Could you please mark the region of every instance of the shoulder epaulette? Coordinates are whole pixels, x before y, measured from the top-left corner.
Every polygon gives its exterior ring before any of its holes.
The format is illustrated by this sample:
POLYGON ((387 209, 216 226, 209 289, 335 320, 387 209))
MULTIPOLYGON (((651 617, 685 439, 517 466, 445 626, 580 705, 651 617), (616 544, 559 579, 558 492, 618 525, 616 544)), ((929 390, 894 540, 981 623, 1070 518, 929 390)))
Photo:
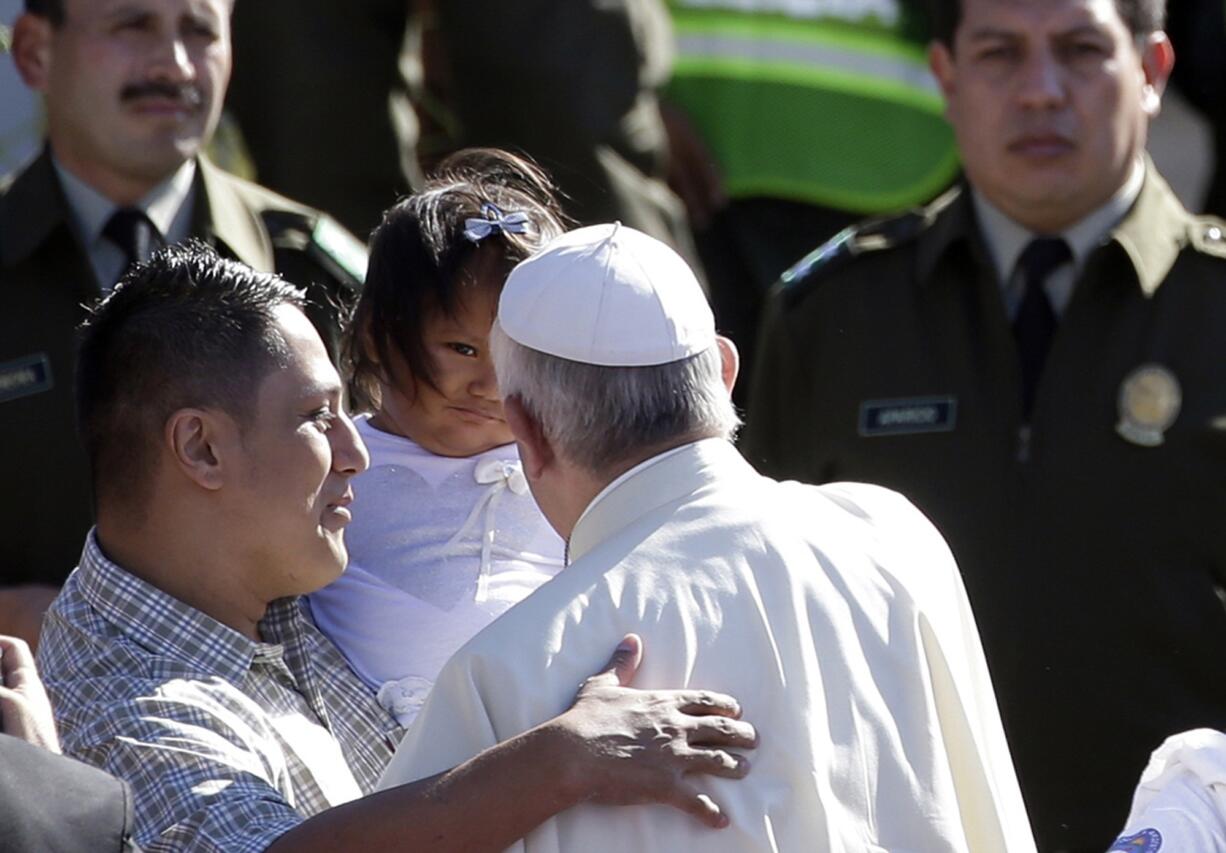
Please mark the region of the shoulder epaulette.
POLYGON ((1226 258, 1226 222, 1212 216, 1196 216, 1189 229, 1191 243, 1198 251, 1218 257, 1226 258))
POLYGON ((802 297, 816 283, 861 255, 894 247, 913 239, 921 233, 928 221, 924 211, 918 210, 890 218, 871 220, 846 228, 784 272, 776 286, 789 303, 802 297))
POLYGON ((262 215, 274 247, 304 252, 328 271, 335 278, 355 290, 359 289, 365 278, 367 259, 366 249, 359 241, 329 216, 322 214, 310 214, 292 210, 264 210, 262 215))
POLYGON ((368 258, 366 247, 355 237, 329 216, 321 215, 316 222, 311 235, 311 247, 345 270, 359 285, 363 282, 366 274, 368 258))

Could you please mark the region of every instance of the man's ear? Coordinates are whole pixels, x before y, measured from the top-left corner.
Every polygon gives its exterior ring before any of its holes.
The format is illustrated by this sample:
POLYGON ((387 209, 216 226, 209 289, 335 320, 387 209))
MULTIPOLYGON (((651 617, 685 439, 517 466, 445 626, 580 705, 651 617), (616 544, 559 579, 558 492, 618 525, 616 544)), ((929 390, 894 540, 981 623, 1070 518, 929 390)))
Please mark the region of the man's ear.
POLYGON ((1162 95, 1174 66, 1175 58, 1174 50, 1169 39, 1164 32, 1156 32, 1147 37, 1141 49, 1141 65, 1146 78, 1142 95, 1144 112, 1151 118, 1156 117, 1160 110, 1162 95))
POLYGON ((517 394, 503 400, 503 407, 507 422, 518 444, 525 475, 530 482, 537 480, 541 474, 554 460, 554 450, 542 430, 538 421, 530 414, 517 394))
POLYGON ((721 335, 717 335, 717 343, 721 358, 721 373, 724 384, 730 395, 739 374, 740 364, 739 352, 735 344, 731 339, 721 335))
POLYGON ((928 46, 927 55, 929 67, 943 93, 947 93, 953 88, 953 57, 949 46, 938 40, 934 40, 928 46))
POLYGON ((164 448, 169 454, 172 463, 182 474, 202 488, 211 491, 219 490, 224 483, 238 435, 238 425, 228 416, 217 411, 187 408, 175 411, 166 421, 164 432, 164 448))
POLYGON ((53 27, 49 19, 40 15, 23 13, 13 25, 11 51, 16 67, 25 84, 30 88, 39 92, 45 92, 47 86, 51 64, 51 43, 53 32, 53 27))

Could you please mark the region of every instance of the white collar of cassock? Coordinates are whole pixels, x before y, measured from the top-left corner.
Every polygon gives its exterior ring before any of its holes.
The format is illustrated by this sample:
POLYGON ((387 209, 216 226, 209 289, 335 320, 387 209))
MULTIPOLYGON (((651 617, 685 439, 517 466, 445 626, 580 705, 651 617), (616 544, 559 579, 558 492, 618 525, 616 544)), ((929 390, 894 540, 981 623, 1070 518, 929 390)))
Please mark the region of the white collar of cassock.
POLYGON ((719 477, 727 477, 733 472, 758 476, 728 440, 720 438, 707 438, 679 446, 656 455, 630 469, 612 481, 591 501, 575 524, 568 542, 568 564, 581 558, 592 549, 643 514, 693 490, 697 478, 710 477, 712 469, 719 469, 719 477))

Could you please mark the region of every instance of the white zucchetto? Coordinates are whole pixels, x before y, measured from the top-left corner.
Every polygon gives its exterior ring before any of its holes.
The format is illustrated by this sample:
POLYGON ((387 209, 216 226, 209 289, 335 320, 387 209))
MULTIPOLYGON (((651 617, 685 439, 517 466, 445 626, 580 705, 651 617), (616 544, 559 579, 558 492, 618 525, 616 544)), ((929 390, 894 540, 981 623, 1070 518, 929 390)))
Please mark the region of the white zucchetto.
POLYGON ((505 333, 521 345, 554 356, 578 362, 605 366, 643 366, 664 364, 693 356, 716 344, 714 317, 693 271, 671 247, 643 233, 616 223, 579 228, 554 239, 512 271, 503 288, 497 320, 505 333))

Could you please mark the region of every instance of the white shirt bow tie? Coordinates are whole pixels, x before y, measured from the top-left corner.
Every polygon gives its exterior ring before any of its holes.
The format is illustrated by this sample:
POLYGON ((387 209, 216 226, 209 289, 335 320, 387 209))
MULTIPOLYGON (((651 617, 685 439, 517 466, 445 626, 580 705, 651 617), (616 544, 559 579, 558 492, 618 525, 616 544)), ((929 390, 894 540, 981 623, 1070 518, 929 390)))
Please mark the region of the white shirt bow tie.
POLYGON ((474 469, 474 477, 477 483, 485 485, 501 483, 515 494, 520 495, 527 494, 529 489, 527 481, 522 469, 522 463, 490 458, 482 461, 474 469))

